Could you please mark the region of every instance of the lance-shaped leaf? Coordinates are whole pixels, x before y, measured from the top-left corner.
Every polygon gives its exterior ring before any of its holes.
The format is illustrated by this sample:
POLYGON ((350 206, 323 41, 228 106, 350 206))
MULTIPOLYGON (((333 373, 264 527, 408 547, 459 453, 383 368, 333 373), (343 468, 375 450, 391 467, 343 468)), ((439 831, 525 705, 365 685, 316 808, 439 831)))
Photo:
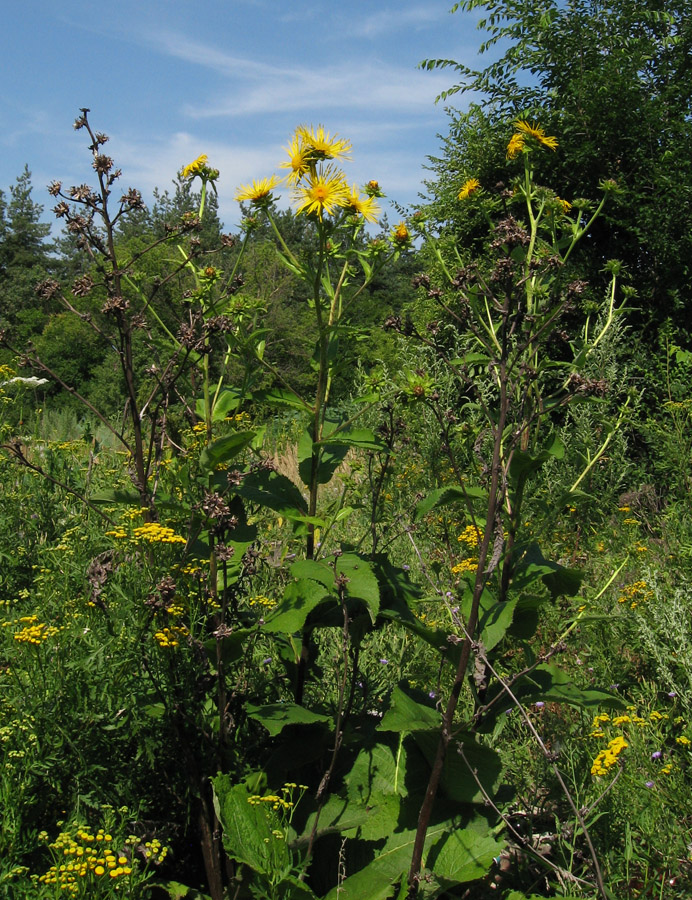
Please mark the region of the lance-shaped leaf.
POLYGON ((242 431, 222 437, 205 448, 200 455, 200 467, 208 471, 213 471, 218 466, 230 461, 251 444, 255 437, 256 431, 242 431))

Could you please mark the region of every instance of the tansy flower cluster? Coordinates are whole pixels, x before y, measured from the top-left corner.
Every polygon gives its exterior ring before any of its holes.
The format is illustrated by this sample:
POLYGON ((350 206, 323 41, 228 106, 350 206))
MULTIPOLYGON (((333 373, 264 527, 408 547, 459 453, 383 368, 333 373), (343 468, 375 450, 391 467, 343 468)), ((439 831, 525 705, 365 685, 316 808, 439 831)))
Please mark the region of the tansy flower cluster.
MULTIPOLYGON (((64 863, 54 865, 44 874, 37 878, 39 882, 48 885, 55 885, 73 895, 84 891, 88 897, 92 889, 88 887, 103 878, 112 881, 130 875, 133 871, 130 858, 114 848, 112 836, 101 829, 95 834, 87 827, 80 827, 74 835, 67 832, 61 833, 53 844, 49 845, 58 857, 63 856, 64 863)), ((41 837, 47 838, 46 832, 42 832, 41 837)))
POLYGON ((279 165, 289 173, 282 179, 275 175, 240 186, 235 195, 237 202, 248 202, 256 207, 267 207, 273 200, 272 192, 283 180, 293 190, 292 199, 295 205, 296 213, 310 215, 322 220, 325 215, 333 216, 341 210, 375 224, 380 210, 374 198, 381 195, 377 182, 369 182, 362 192, 355 184, 349 186, 344 173, 331 161, 350 159, 351 143, 326 131, 321 125, 316 128, 301 125, 295 131, 286 148, 288 159, 279 165))
POLYGON ((250 607, 257 606, 267 610, 271 610, 275 608, 277 604, 277 601, 263 595, 257 595, 252 597, 248 598, 248 604, 250 607))
POLYGON ((188 636, 189 632, 187 628, 181 625, 172 628, 166 627, 154 633, 154 639, 160 648, 167 649, 179 646, 179 638, 188 636))
POLYGON ((39 645, 58 633, 59 628, 42 623, 38 621, 38 616, 32 615, 18 618, 14 620, 7 620, 2 623, 2 627, 10 627, 20 625, 24 626, 17 631, 13 635, 15 641, 19 643, 26 643, 35 645, 39 645))
MULTIPOLYGON (((136 527, 133 531, 132 540, 136 542, 176 544, 186 544, 186 539, 180 535, 176 534, 173 529, 156 522, 152 522, 141 526, 136 527)), ((117 539, 124 539, 128 538, 127 532, 121 527, 107 532, 106 535, 114 537, 117 539)))
POLYGON ((646 581, 640 580, 622 588, 618 600, 618 604, 628 604, 631 609, 635 609, 640 603, 649 600, 653 597, 653 593, 648 587, 646 581))
POLYGON ((620 735, 609 742, 607 748, 600 751, 595 759, 591 768, 591 774, 597 776, 602 776, 607 775, 610 769, 617 764, 619 755, 625 748, 629 746, 624 737, 620 735))

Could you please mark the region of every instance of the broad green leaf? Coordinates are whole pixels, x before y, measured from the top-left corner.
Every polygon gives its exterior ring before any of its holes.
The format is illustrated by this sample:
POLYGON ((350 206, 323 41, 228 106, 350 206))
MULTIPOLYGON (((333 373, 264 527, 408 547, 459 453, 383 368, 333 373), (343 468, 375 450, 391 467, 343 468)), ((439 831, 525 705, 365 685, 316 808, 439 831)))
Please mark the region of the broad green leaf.
POLYGON ((273 825, 264 804, 252 804, 248 802, 251 795, 244 784, 232 785, 229 775, 220 775, 212 779, 215 809, 223 828, 222 838, 224 847, 231 858, 247 865, 256 872, 265 875, 272 875, 276 869, 290 868, 290 855, 286 842, 277 840, 272 834, 273 825))
POLYGON ((311 434, 305 430, 298 442, 299 475, 302 481, 308 487, 311 482, 313 459, 313 450, 317 461, 317 484, 325 484, 330 481, 339 465, 343 462, 348 452, 348 446, 342 445, 313 444, 311 434))
POLYGON ((290 571, 293 576, 298 579, 311 579, 320 583, 330 591, 334 590, 334 573, 332 568, 319 561, 303 559, 305 560, 298 560, 291 566, 290 571))
POLYGON ((200 455, 200 467, 208 471, 213 471, 218 466, 228 462, 236 456, 244 449, 251 444, 255 436, 255 431, 242 431, 222 437, 205 448, 200 455))
POLYGON ((541 664, 516 684, 513 692, 521 703, 543 700, 562 702, 589 710, 600 707, 616 709, 623 709, 627 706, 623 699, 605 690, 598 688, 581 688, 575 684, 567 673, 555 666, 547 664, 541 664))
MULTIPOLYGON (((478 742, 472 734, 463 732, 455 735, 446 755, 440 785, 442 790, 448 798, 458 803, 485 804, 485 796, 481 791, 472 773, 474 772, 487 792, 492 796, 502 773, 502 764, 499 755, 492 749, 478 742), (458 749, 463 749, 463 757, 458 749)), ((436 755, 439 741, 439 729, 432 731, 416 731, 412 736, 431 768, 436 755)))
MULTIPOLYGON (((323 900, 340 900, 344 897, 354 900, 387 900, 394 894, 396 882, 406 878, 410 864, 416 834, 415 830, 391 834, 378 854, 365 868, 346 878, 340 886, 332 889, 323 900)), ((426 849, 446 832, 447 825, 436 825, 429 828, 425 844, 426 849)))
POLYGON ((298 704, 286 703, 277 703, 260 706, 256 706, 250 703, 246 703, 245 708, 249 717, 261 723, 273 738, 290 725, 307 725, 322 724, 329 725, 332 721, 328 716, 316 713, 298 704))
POLYGON ((566 568, 559 564, 546 559, 537 543, 533 543, 522 553, 521 558, 516 567, 512 580, 512 588, 516 590, 524 590, 540 578, 548 589, 554 598, 561 595, 574 596, 579 590, 584 574, 579 570, 566 568))
MULTIPOLYGON (((487 499, 487 492, 480 488, 471 486, 448 485, 434 490, 416 505, 414 520, 419 521, 433 509, 453 503, 487 499)), ((479 522, 479 527, 483 524, 479 522)))
POLYGON ((326 598, 330 596, 329 589, 315 580, 307 579, 299 579, 298 581, 289 583, 285 589, 283 599, 275 611, 265 619, 265 623, 262 627, 263 631, 273 633, 277 632, 288 633, 294 633, 302 629, 309 614, 326 598))
POLYGON ((306 502, 301 492, 289 478, 274 471, 259 470, 248 474, 237 488, 237 493, 247 500, 273 510, 280 515, 290 519, 304 515, 307 511, 306 502))
POLYGON ((340 575, 347 579, 345 586, 346 593, 351 597, 362 600, 367 604, 373 624, 379 611, 380 601, 380 588, 377 580, 368 561, 352 553, 346 553, 337 559, 335 569, 337 579, 340 575))
POLYGON ((493 864, 494 858, 499 855, 504 845, 503 841, 498 841, 487 829, 486 823, 485 832, 471 828, 456 829, 439 839, 431 848, 425 866, 432 871, 436 880, 445 888, 482 878, 489 870, 493 864))
POLYGON ((435 729, 441 727, 441 716, 438 710, 417 702, 403 691, 398 685, 392 692, 390 706, 378 727, 378 731, 386 731, 410 733, 435 729))
POLYGON ((549 445, 544 449, 533 455, 529 451, 515 450, 509 468, 510 481, 515 485, 532 473, 541 468, 543 464, 551 458, 563 459, 565 451, 565 445, 556 432, 552 437, 549 445))

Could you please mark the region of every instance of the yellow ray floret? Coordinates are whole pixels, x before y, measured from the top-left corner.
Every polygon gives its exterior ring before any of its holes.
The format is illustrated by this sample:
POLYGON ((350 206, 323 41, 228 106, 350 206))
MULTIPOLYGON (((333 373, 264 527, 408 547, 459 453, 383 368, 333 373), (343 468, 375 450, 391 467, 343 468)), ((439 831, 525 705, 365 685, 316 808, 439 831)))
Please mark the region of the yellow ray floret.
POLYGON ((347 198, 346 207, 352 214, 361 216, 367 221, 376 224, 380 209, 373 196, 363 195, 354 183, 347 198))
POLYGON ((320 125, 316 128, 301 125, 296 130, 295 137, 318 159, 348 159, 352 147, 349 141, 325 131, 324 127, 320 125))
POLYGON ((553 150, 557 149, 558 141, 554 136, 547 136, 543 128, 538 124, 533 124, 526 120, 519 119, 514 124, 515 129, 523 135, 527 135, 537 140, 541 145, 553 150))
POLYGON ((247 201, 256 205, 261 205, 268 202, 271 197, 271 191, 281 182, 277 176, 273 175, 268 178, 264 178, 258 181, 253 179, 252 184, 241 185, 237 190, 235 196, 235 200, 239 202, 247 201))
POLYGON ((470 178, 465 181, 457 196, 459 200, 465 200, 478 191, 481 186, 479 180, 475 178, 470 178))
POLYGON ((288 156, 288 160, 280 164, 280 168, 287 168, 291 170, 286 178, 287 183, 292 186, 296 184, 310 171, 315 168, 316 158, 311 147, 305 144, 296 133, 292 138, 288 146, 284 148, 288 156))
POLYGON ((514 159, 525 149, 525 139, 523 134, 515 133, 510 139, 507 148, 506 154, 508 159, 514 159))
POLYGON ((297 205, 296 213, 316 214, 321 220, 324 213, 331 215, 338 209, 347 206, 349 197, 349 190, 343 173, 335 167, 327 166, 319 170, 310 171, 305 177, 294 193, 294 201, 297 205))
POLYGON ((208 158, 207 154, 202 154, 189 164, 182 168, 180 175, 183 179, 192 177, 200 173, 207 164, 208 158))

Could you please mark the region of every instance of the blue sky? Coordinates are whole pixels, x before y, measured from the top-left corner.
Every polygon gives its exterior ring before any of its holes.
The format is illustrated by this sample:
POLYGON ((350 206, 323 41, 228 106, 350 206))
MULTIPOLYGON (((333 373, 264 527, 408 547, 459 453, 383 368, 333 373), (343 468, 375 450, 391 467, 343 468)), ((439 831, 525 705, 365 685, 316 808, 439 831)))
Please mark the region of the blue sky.
MULTIPOLYGON (((238 184, 273 173, 284 157, 283 149, 296 124, 320 124, 353 142, 353 161, 345 165, 349 180, 361 183, 376 178, 391 199, 405 205, 416 202, 427 156, 439 153, 439 133, 447 132, 447 116, 434 97, 453 83, 454 71, 424 72, 416 66, 425 57, 453 58, 473 65, 481 37, 470 14, 449 12, 452 0, 399 0, 395 2, 284 0, 133 0, 102 4, 90 0, 15 0, 6 7, 0 32, 0 188, 6 190, 27 163, 32 173, 35 199, 51 207, 45 186, 55 178, 69 185, 91 180, 85 133, 71 129, 80 107, 90 107, 92 126, 111 135, 107 151, 123 171, 121 187, 138 187, 149 201, 153 187, 169 188, 177 170, 203 152, 222 173, 218 186, 221 217, 229 230, 239 222, 233 195, 238 184)), ((469 101, 456 97, 457 106, 469 101)))

